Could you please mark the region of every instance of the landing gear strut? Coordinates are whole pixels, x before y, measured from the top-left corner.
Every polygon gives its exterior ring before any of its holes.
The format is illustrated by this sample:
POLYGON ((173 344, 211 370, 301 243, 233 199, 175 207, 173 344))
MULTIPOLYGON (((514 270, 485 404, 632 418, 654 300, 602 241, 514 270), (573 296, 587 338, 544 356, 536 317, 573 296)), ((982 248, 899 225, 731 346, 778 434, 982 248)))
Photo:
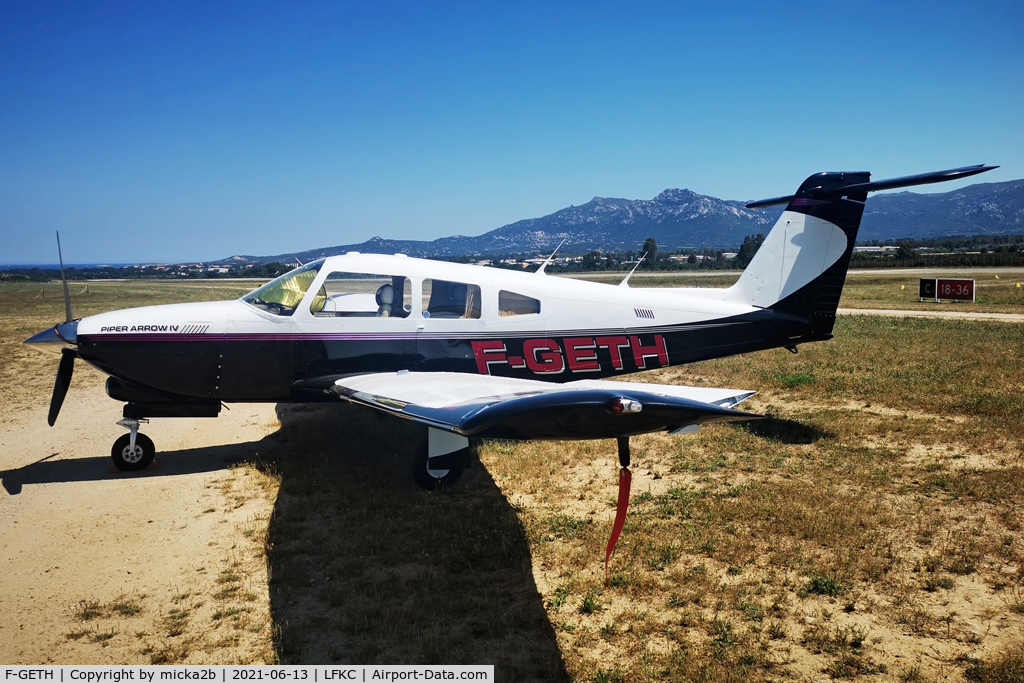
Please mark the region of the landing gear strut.
POLYGON ((111 456, 115 467, 122 471, 133 471, 144 470, 153 462, 155 455, 155 447, 151 439, 138 431, 140 423, 148 423, 148 419, 142 418, 137 419, 129 418, 121 419, 117 424, 130 430, 129 434, 122 435, 114 442, 111 452, 111 456))
POLYGON ((473 447, 468 439, 460 435, 431 428, 428 428, 427 444, 416 452, 413 461, 413 477, 420 486, 429 490, 433 490, 450 488, 461 478, 463 471, 471 466, 473 447))

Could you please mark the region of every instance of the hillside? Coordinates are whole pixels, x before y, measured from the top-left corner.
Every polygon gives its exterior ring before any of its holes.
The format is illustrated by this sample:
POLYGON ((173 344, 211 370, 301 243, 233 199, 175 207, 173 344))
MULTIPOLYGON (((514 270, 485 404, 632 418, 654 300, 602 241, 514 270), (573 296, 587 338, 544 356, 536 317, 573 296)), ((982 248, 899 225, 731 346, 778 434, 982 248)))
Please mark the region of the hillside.
MULTIPOLYGON (((662 249, 697 248, 735 248, 746 235, 767 232, 781 213, 781 207, 757 210, 744 209, 744 202, 701 195, 687 189, 667 189, 649 201, 596 197, 584 205, 568 207, 543 217, 524 219, 477 236, 450 236, 431 241, 397 240, 375 237, 359 244, 345 244, 293 253, 262 256, 234 256, 221 261, 239 263, 308 260, 353 251, 368 253, 401 253, 421 257, 441 257, 549 252, 565 238, 564 253, 579 253, 592 250, 618 250, 638 248, 647 237, 654 237, 662 249)), ((977 184, 946 193, 924 194, 904 192, 871 196, 867 203, 859 240, 915 239, 953 235, 991 235, 1024 233, 1024 179, 1004 182, 977 184)))

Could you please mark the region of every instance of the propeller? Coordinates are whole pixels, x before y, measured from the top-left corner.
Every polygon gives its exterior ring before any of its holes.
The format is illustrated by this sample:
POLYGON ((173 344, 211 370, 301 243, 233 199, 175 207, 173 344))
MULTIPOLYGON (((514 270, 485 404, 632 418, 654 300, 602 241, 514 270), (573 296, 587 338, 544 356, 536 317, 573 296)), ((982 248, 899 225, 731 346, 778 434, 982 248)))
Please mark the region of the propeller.
MULTIPOLYGON (((54 425, 67 393, 72 378, 75 358, 77 354, 76 350, 64 347, 61 351, 61 358, 56 377, 47 419, 50 426, 54 425)), ((60 263, 66 318, 65 323, 73 322, 73 317, 71 301, 63 263, 59 235, 57 231, 58 254, 60 263)))
POLYGON ((73 349, 62 349, 62 353, 56 377, 47 420, 51 427, 54 425, 67 393, 72 378, 75 356, 78 354, 73 349))
POLYGON ((56 233, 61 274, 66 318, 65 322, 72 322, 73 318, 71 301, 63 264, 61 248, 59 237, 59 230, 56 233))

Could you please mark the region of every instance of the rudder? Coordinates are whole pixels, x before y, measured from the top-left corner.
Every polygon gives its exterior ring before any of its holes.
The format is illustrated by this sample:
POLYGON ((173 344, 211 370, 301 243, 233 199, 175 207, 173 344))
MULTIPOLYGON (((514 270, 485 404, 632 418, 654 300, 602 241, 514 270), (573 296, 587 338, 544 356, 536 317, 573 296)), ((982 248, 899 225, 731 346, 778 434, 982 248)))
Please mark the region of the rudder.
POLYGON ((860 225, 867 193, 857 193, 847 197, 814 198, 813 194, 824 188, 834 192, 844 187, 869 182, 870 174, 866 172, 815 174, 804 181, 785 209, 759 250, 727 296, 731 300, 806 319, 811 323, 813 338, 830 338, 840 296, 860 225))
POLYGON ((746 208, 757 208, 786 203, 786 208, 735 285, 727 290, 726 299, 806 320, 810 328, 800 342, 831 338, 837 309, 859 229, 868 192, 947 181, 981 173, 998 167, 979 165, 872 182, 868 172, 828 172, 815 174, 805 180, 794 195, 748 203, 746 208))

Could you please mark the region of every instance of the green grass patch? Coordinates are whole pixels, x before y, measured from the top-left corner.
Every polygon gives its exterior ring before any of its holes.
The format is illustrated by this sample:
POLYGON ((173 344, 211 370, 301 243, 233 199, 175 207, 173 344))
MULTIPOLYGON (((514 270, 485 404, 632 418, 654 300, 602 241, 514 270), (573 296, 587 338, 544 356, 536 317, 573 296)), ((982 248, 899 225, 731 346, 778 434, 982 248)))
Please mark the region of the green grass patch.
POLYGON ((842 594, 847 588, 832 576, 824 575, 815 575, 810 578, 806 588, 809 593, 817 595, 838 596, 842 594))
POLYGON ((788 388, 794 388, 802 385, 815 383, 816 379, 812 374, 801 372, 794 372, 792 373, 780 373, 776 378, 779 383, 788 388))

